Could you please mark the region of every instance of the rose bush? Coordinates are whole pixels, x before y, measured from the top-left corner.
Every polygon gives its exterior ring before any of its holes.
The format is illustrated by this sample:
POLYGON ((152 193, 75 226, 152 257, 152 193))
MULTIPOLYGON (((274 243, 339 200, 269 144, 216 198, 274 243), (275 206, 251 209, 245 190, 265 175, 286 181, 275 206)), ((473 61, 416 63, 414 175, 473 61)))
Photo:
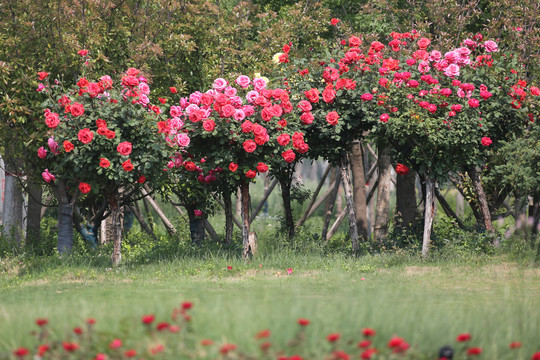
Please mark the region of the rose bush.
MULTIPOLYGON (((127 204, 137 197, 137 189, 147 183, 159 184, 168 153, 164 139, 158 134, 157 123, 160 108, 150 103, 149 96, 150 91, 145 77, 137 69, 131 68, 119 79, 115 80, 106 75, 92 81, 81 75, 75 86, 65 87, 58 79, 46 86, 42 93, 47 95, 47 100, 43 103, 45 123, 50 127, 46 134, 48 145, 38 148, 38 155, 43 161, 43 167, 48 167, 43 176, 46 182, 55 186, 59 199, 60 213, 73 214, 73 207, 82 193, 84 202, 79 202, 83 213, 91 208, 100 210, 94 211, 92 222, 97 226, 107 212, 115 215, 123 204, 127 204), (63 203, 70 206, 68 210, 64 209, 63 203)), ((72 243, 72 234, 67 233, 68 239, 61 238, 62 232, 59 234, 59 252, 69 251, 72 243)), ((118 262, 121 238, 118 233, 114 240, 116 255, 112 262, 118 262)), ((70 228, 72 220, 68 219, 65 225, 70 228)), ((85 61, 90 61, 88 56, 85 61)))

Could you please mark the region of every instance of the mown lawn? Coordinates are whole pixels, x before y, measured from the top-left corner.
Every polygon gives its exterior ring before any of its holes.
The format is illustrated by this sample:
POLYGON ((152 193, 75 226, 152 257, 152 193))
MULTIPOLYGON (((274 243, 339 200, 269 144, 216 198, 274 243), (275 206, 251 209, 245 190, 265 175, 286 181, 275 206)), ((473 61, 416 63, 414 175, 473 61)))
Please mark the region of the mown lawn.
MULTIPOLYGON (((157 264, 124 266, 114 269, 81 261, 27 262, 19 259, 1 260, 3 272, 0 283, 0 359, 10 358, 12 350, 22 346, 34 349, 39 343, 30 333, 39 329, 34 322, 36 318, 48 318, 50 330, 57 339, 80 340, 71 331, 90 317, 96 318, 94 348, 110 354, 107 344, 114 338, 123 339, 125 349, 134 348, 142 355, 157 335, 148 335, 141 323, 141 315, 156 314, 156 321, 170 321, 172 309, 185 300, 193 303, 189 329, 183 329, 176 340, 165 338, 158 340, 175 344, 157 357, 175 359, 187 347, 194 358, 215 358, 221 356, 217 351, 223 343, 233 343, 239 347, 228 356, 240 358, 249 353, 254 358, 264 358, 258 347, 262 340, 273 343, 268 359, 297 353, 307 359, 326 359, 333 350, 339 349, 358 356, 357 342, 363 339, 361 330, 366 327, 375 328, 374 346, 386 353, 387 343, 392 336, 402 337, 412 346, 408 351, 410 358, 437 359, 438 348, 448 344, 458 350, 465 346, 454 341, 459 333, 471 333, 472 339, 467 345, 482 348, 481 359, 528 359, 540 349, 540 268, 513 263, 504 257, 470 259, 466 261, 424 262, 413 259, 398 261, 389 256, 365 256, 357 259, 340 256, 291 256, 260 258, 246 264, 241 260, 217 256, 195 259, 168 260, 157 264), (289 341, 297 336, 300 327, 296 322, 299 317, 312 321, 305 329, 305 339, 299 346, 288 346, 289 341), (271 331, 270 339, 255 340, 254 335, 265 328, 271 331), (327 343, 326 335, 340 332, 341 338, 334 344, 327 343), (203 349, 198 344, 201 339, 213 339, 215 346, 203 349), (522 341, 522 349, 509 350, 508 343, 522 341), (293 269, 292 275, 287 274, 288 267, 293 269), (190 345, 177 345, 182 341, 190 345)), ((80 358, 93 358, 94 354, 79 354, 80 358)))

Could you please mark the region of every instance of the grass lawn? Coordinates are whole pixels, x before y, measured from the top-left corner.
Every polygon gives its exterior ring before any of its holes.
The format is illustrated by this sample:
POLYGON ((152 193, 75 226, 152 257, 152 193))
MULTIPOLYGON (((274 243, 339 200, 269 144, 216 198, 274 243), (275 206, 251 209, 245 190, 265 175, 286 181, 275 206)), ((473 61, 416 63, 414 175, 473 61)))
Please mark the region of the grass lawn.
MULTIPOLYGON (((374 345, 385 353, 388 340, 394 335, 402 337, 412 346, 408 352, 411 358, 437 359, 438 348, 449 344, 457 350, 464 346, 455 342, 457 334, 470 333, 473 339, 467 345, 482 348, 481 359, 529 359, 534 352, 540 351, 540 269, 514 263, 503 257, 475 258, 460 262, 423 262, 413 259, 397 261, 389 255, 354 258, 338 256, 274 256, 258 258, 247 264, 240 260, 217 256, 163 261, 157 264, 124 266, 114 269, 78 260, 65 263, 55 260, 45 264, 41 261, 1 260, 0 295, 0 359, 10 358, 12 351, 22 345, 34 350, 39 343, 29 332, 38 331, 35 318, 48 318, 50 330, 57 339, 78 338, 70 332, 75 326, 83 326, 86 317, 96 318, 95 330, 103 352, 111 352, 106 345, 114 338, 124 339, 124 348, 136 348, 141 355, 154 338, 145 332, 140 317, 146 314, 156 314, 156 321, 170 321, 172 309, 184 301, 192 301, 190 333, 171 334, 192 343, 194 357, 218 358, 218 347, 225 343, 237 344, 238 348, 229 357, 245 358, 239 354, 250 354, 255 358, 263 358, 254 335, 261 330, 269 328, 273 351, 282 350, 287 357, 297 353, 308 359, 325 359, 336 348, 359 355, 356 343, 364 338, 360 332, 365 326, 375 329, 374 345), (286 344, 299 332, 298 318, 310 319, 302 345, 293 347, 286 344), (198 343, 202 339, 212 339, 216 345, 202 351, 198 343), (342 337, 334 344, 327 343, 326 335, 338 332, 342 337), (513 341, 522 341, 522 349, 510 350, 507 345, 513 341), (288 276, 286 268, 294 269, 288 276)), ((158 358, 177 359, 170 348, 158 358)), ((279 356, 272 351, 270 359, 279 356)), ((93 358, 95 353, 80 358, 93 358)))

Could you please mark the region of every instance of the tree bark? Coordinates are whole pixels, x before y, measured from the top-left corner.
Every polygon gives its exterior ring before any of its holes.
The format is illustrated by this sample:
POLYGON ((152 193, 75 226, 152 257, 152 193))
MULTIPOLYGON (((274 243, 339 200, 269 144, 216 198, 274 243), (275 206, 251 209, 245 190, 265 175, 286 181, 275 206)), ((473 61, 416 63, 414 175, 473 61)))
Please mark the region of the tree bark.
POLYGON ((388 232, 389 213, 390 195, 390 189, 392 177, 391 169, 390 165, 391 161, 390 154, 390 147, 387 146, 379 149, 378 163, 379 177, 379 182, 377 196, 377 201, 375 219, 374 236, 377 241, 382 242, 383 238, 387 236, 388 232))
POLYGON ((295 232, 294 221, 292 213, 291 200, 291 178, 280 178, 279 180, 281 189, 282 201, 284 210, 285 220, 285 227, 286 227, 289 239, 293 239, 295 232))
POLYGON ((231 245, 233 236, 233 229, 234 225, 233 220, 233 213, 231 195, 229 192, 224 192, 223 195, 224 204, 225 218, 225 237, 224 242, 231 245))
MULTIPOLYGON (((486 195, 484 191, 480 177, 478 173, 474 167, 471 167, 468 171, 470 177, 476 192, 478 199, 480 209, 484 222, 484 227, 488 233, 494 233, 493 223, 492 225, 490 210, 488 204, 486 195)), ((500 243, 500 240, 495 240, 494 245, 499 247, 500 243)))
POLYGON ((336 198, 341 181, 341 174, 338 170, 335 178, 335 184, 330 194, 328 199, 323 226, 321 235, 321 239, 325 240, 327 237, 328 229, 336 198))
POLYGON ((341 159, 339 168, 344 191, 346 200, 349 223, 349 230, 351 241, 352 246, 353 254, 358 255, 359 250, 358 235, 358 231, 356 223, 356 217, 352 191, 351 180, 348 169, 349 167, 348 155, 346 152, 341 159))
POLYGON ((243 254, 244 259, 251 258, 256 250, 256 237, 251 235, 250 228, 250 218, 249 213, 250 207, 249 182, 244 182, 240 185, 241 199, 241 205, 242 227, 242 232, 243 254))
POLYGON ((431 240, 430 238, 434 216, 435 216, 435 201, 434 194, 435 182, 426 174, 425 181, 425 199, 424 226, 422 248, 422 257, 425 258, 427 257, 431 240))
POLYGON ((67 188, 63 180, 58 180, 55 189, 58 201, 58 234, 57 249, 60 254, 65 254, 72 251, 73 243, 73 219, 74 205, 76 202, 78 195, 70 196, 67 188))
POLYGON ((119 204, 119 194, 115 194, 110 197, 109 201, 111 212, 112 231, 113 251, 111 257, 112 266, 118 266, 121 261, 121 247, 122 241, 123 219, 123 213, 122 209, 119 204))
POLYGON ((415 184, 416 178, 416 173, 411 170, 407 175, 398 175, 396 181, 396 228, 403 230, 409 229, 417 216, 417 211, 416 188, 415 184))
POLYGON ((362 147, 360 141, 357 140, 353 142, 351 150, 351 166, 353 182, 353 197, 356 219, 356 223, 358 234, 360 241, 366 241, 368 238, 368 231, 367 208, 365 179, 363 155, 362 147))
POLYGON ((10 239, 19 247, 22 243, 22 225, 23 221, 22 216, 23 200, 21 188, 17 182, 16 175, 11 172, 15 170, 11 167, 6 160, 6 171, 4 193, 3 217, 2 221, 3 227, 3 234, 5 237, 10 239))
POLYGON ((35 247, 38 243, 40 239, 41 230, 40 232, 41 212, 42 189, 41 185, 30 183, 28 185, 28 202, 26 239, 26 243, 31 245, 35 247))

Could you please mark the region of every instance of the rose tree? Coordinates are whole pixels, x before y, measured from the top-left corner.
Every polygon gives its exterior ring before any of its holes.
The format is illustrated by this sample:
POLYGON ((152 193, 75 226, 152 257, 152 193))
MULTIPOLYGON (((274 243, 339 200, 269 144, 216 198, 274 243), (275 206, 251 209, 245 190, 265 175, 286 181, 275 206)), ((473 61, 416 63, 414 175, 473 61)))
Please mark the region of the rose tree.
POLYGON ((167 159, 166 143, 158 133, 156 124, 159 107, 151 105, 148 97, 150 90, 146 80, 137 69, 129 68, 119 81, 105 75, 93 81, 82 76, 73 87, 66 88, 57 80, 42 92, 49 97, 44 103, 44 120, 48 127, 47 144, 39 148, 37 154, 43 161, 43 180, 55 188, 59 205, 59 228, 58 251, 62 253, 70 251, 72 244, 73 230, 72 226, 73 208, 79 197, 90 199, 102 199, 96 222, 112 214, 114 232, 113 236, 114 246, 112 257, 113 264, 120 262, 122 219, 121 206, 130 202, 140 186, 149 182, 157 183, 167 159))
POLYGON ((463 41, 462 46, 445 53, 430 48, 430 40, 410 33, 392 33, 388 46, 379 45, 383 60, 378 69, 378 91, 385 101, 378 107, 376 135, 389 141, 397 151, 402 162, 414 168, 425 181, 426 189, 426 207, 423 250, 423 256, 427 254, 431 225, 434 213, 433 191, 437 181, 445 180, 450 172, 468 172, 477 192, 487 231, 492 229, 489 213, 476 167, 484 164, 489 154, 487 150, 496 148, 504 140, 520 134, 529 120, 527 108, 534 99, 526 83, 521 80, 520 65, 514 58, 500 53, 495 41, 482 41, 482 36, 478 35, 463 41))
POLYGON ((268 89, 265 79, 258 77, 253 79, 241 74, 232 84, 221 78, 215 80, 211 89, 204 93, 196 92, 185 98, 180 99, 180 104, 171 106, 169 112, 172 117, 162 124, 163 130, 180 148, 187 144, 180 143, 185 136, 189 136, 190 141, 185 150, 189 154, 174 165, 183 167, 188 171, 198 172, 205 183, 216 182, 215 189, 223 194, 225 199, 230 196, 230 192, 238 186, 241 188, 243 229, 242 234, 245 257, 250 253, 249 232, 249 184, 257 175, 268 171, 270 159, 285 164, 292 163, 299 154, 307 153, 308 147, 299 129, 300 125, 292 116, 293 107, 287 91, 283 89, 268 89), (195 165, 192 159, 204 159, 205 167, 214 171, 214 177, 207 180, 208 174, 200 167, 195 165))

